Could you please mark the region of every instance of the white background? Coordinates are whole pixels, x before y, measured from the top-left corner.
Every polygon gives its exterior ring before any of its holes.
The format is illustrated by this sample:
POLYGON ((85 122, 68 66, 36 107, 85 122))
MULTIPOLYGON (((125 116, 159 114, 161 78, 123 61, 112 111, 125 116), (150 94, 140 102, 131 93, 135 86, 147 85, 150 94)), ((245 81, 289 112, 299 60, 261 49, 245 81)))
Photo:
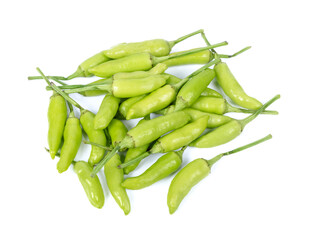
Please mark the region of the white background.
MULTIPOLYGON (((226 1, 137 1, 41 1, 30 0, 26 1, 2 1, 0 5, 1 41, 0 47, 1 71, 1 156, 0 239, 153 239, 170 238, 227 240, 234 239, 314 239, 314 203, 313 111, 312 96, 314 84, 313 73, 313 9, 309 1, 302 0, 226 1), (50 93, 46 92, 44 81, 27 81, 27 75, 37 75, 35 68, 39 66, 46 75, 70 75, 85 58, 119 43, 159 38, 171 40, 201 28, 205 29, 211 44, 227 40, 230 44, 218 51, 225 53, 231 53, 249 45, 253 48, 238 57, 227 61, 235 76, 249 94, 264 102, 279 93, 282 97, 269 108, 281 112, 278 116, 261 115, 246 127, 241 135, 232 142, 215 148, 198 150, 188 149, 184 155, 184 164, 198 157, 210 158, 223 151, 227 151, 272 133, 273 139, 249 150, 224 158, 212 168, 212 173, 191 191, 174 215, 169 215, 166 200, 167 192, 172 176, 146 189, 135 191, 128 191, 132 206, 131 213, 126 217, 111 197, 101 176, 106 198, 104 209, 98 210, 90 205, 77 178, 72 169, 61 175, 56 172, 56 160, 52 161, 44 149, 47 144, 47 109, 50 93)), ((205 46, 199 35, 176 46, 173 50, 182 50, 205 46)), ((85 98, 73 95, 84 107, 96 112, 102 98, 85 98)), ((169 72, 183 78, 199 66, 170 68, 169 72)), ((156 155, 145 162, 133 175, 139 174, 161 155, 156 155)), ((87 160, 89 147, 84 146, 78 157, 87 160)), ((239 119, 246 115, 228 114, 239 119)), ((87 82, 83 79, 76 82, 87 82)))

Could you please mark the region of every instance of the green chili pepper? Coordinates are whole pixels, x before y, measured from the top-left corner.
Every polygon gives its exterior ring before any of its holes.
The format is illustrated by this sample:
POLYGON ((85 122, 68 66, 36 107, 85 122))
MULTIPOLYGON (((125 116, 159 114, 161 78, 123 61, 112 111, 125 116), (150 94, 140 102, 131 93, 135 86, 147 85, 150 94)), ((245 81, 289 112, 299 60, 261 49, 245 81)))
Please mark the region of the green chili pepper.
POLYGON ((94 119, 94 128, 97 129, 105 129, 109 124, 116 114, 118 110, 120 101, 120 99, 113 96, 109 94, 107 94, 104 98, 96 115, 94 119))
POLYGON ((156 57, 148 53, 138 53, 114 60, 109 61, 92 68, 88 70, 95 75, 101 77, 110 77, 116 73, 123 72, 144 71, 150 69, 157 64, 170 59, 183 56, 190 54, 208 49, 214 48, 220 46, 227 45, 227 42, 223 42, 218 44, 202 48, 200 48, 183 53, 171 56, 156 57))
MULTIPOLYGON (((113 147, 117 147, 115 146, 119 145, 126 135, 126 134, 128 131, 128 130, 125 126, 122 121, 116 119, 112 119, 112 120, 108 126, 108 131, 111 138, 112 143, 113 147)), ((126 149, 121 149, 119 150, 123 151, 126 149)))
POLYGON ((204 31, 202 29, 181 37, 173 41, 168 41, 161 39, 156 39, 139 42, 127 43, 122 43, 108 50, 104 51, 104 54, 109 57, 114 59, 123 57, 136 53, 146 52, 151 54, 156 57, 165 56, 169 54, 174 45, 190 37, 200 33, 204 31))
POLYGON ((137 189, 141 189, 147 187, 160 180, 168 176, 172 173, 178 170, 181 165, 182 161, 182 154, 184 150, 180 150, 180 151, 173 152, 173 151, 167 153, 161 157, 143 173, 142 174, 138 176, 125 179, 123 183, 122 181, 122 186, 128 189, 137 190, 137 189))
MULTIPOLYGON (((183 65, 192 64, 205 64, 209 62, 213 59, 214 55, 210 50, 205 50, 203 51, 184 56, 167 60, 164 62, 168 67, 173 66, 183 65)), ((232 58, 249 49, 251 47, 247 47, 231 55, 219 54, 218 56, 221 58, 232 58)), ((186 51, 181 51, 179 52, 175 52, 170 54, 170 56, 178 54, 188 52, 186 51)))
POLYGON ((194 109, 190 108, 186 108, 181 111, 183 111, 187 113, 191 117, 192 121, 194 121, 204 116, 208 116, 208 119, 207 128, 215 128, 223 125, 228 122, 232 120, 233 118, 227 116, 209 113, 204 112, 194 109))
POLYGON ((241 120, 236 120, 234 119, 225 124, 202 136, 191 143, 190 146, 194 147, 203 148, 208 148, 217 146, 228 142, 240 135, 246 125, 247 124, 253 120, 264 110, 275 101, 280 98, 280 95, 276 95, 253 114, 241 120))
POLYGON ((172 181, 169 188, 167 198, 167 203, 169 210, 170 214, 173 214, 177 209, 184 198, 195 185, 203 179, 209 174, 214 163, 215 163, 224 156, 232 154, 241 151, 270 139, 273 136, 268 135, 263 138, 251 143, 241 147, 235 149, 231 151, 220 154, 213 158, 209 160, 204 159, 200 158, 193 161, 187 164, 184 168, 179 171, 172 181))
MULTIPOLYGON (((95 96, 104 95, 108 92, 105 90, 88 90, 80 92, 81 95, 88 97, 95 96)), ((107 84, 111 83, 111 78, 107 79, 100 79, 90 83, 85 86, 89 86, 94 84, 107 83, 109 83, 107 84)))
MULTIPOLYGON (((212 62, 205 65, 188 76, 179 82, 173 85, 168 84, 152 92, 151 93, 135 103, 130 107, 127 113, 126 118, 128 120, 133 118, 137 118, 145 116, 150 113, 155 112, 162 109, 166 107, 175 100, 177 93, 181 87, 189 81, 195 82, 195 78, 199 82, 206 82, 208 86, 209 82, 208 74, 204 73, 209 71, 214 72, 213 70, 209 70, 208 67, 215 64, 218 60, 212 62), (201 74, 201 78, 197 77, 201 74), (205 77, 207 79, 201 79, 205 77)), ((215 77, 213 75, 211 79, 211 80, 215 77)))
POLYGON ((67 170, 71 164, 75 157, 79 149, 82 139, 82 130, 80 126, 80 122, 78 118, 75 117, 73 110, 69 113, 69 118, 67 119, 63 135, 64 135, 64 143, 61 149, 60 158, 60 159, 57 164, 57 169, 59 173, 61 173, 67 170))
POLYGON ((145 94, 143 95, 134 97, 130 98, 129 98, 120 104, 119 108, 119 112, 126 118, 127 114, 129 110, 134 104, 142 99, 146 96, 148 95, 145 94))
MULTIPOLYGON (((107 141, 106 142, 106 137, 104 131, 100 129, 96 129, 94 128, 94 124, 95 114, 87 110, 82 110, 81 112, 80 121, 82 126, 88 137, 90 141, 105 146, 107 141)), ((104 157, 105 151, 105 150, 101 148, 96 146, 92 146, 90 155, 88 161, 91 165, 92 166, 96 164, 104 157)))
MULTIPOLYGON (((128 149, 128 150, 126 153, 125 160, 124 158, 124 163, 126 163, 135 158, 146 152, 150 144, 147 144, 142 146, 128 149)), ((139 161, 135 163, 124 168, 123 167, 124 174, 128 174, 136 168, 140 162, 141 161, 139 161)), ((149 120, 149 116, 148 114, 148 119, 145 119, 145 118, 139 121, 137 125, 139 125, 148 120, 149 120)))
POLYGON ((143 159, 151 154, 158 153, 164 153, 172 151, 180 148, 187 145, 201 135, 206 128, 208 120, 208 116, 204 116, 191 123, 188 124, 158 139, 154 144, 150 150, 131 160, 120 165, 119 167, 123 168, 135 163, 143 159))
MULTIPOLYGON (((205 97, 201 96, 190 106, 191 108, 199 110, 205 112, 219 114, 223 114, 231 112, 246 113, 253 113, 256 111, 252 110, 244 109, 235 107, 229 104, 226 100, 222 98, 210 97, 205 97)), ((274 111, 265 111, 261 113, 268 114, 278 114, 278 112, 274 111)))
POLYGON ((124 211, 125 215, 128 215, 130 211, 130 202, 127 194, 125 188, 120 184, 124 181, 124 176, 123 169, 119 169, 117 166, 121 164, 121 162, 119 154, 115 154, 108 162, 105 166, 104 168, 104 172, 106 177, 106 181, 111 194, 121 209, 124 211))
POLYGON ((180 90, 177 95, 175 104, 174 108, 174 112, 190 106, 199 98, 202 93, 207 87, 211 81, 215 78, 215 71, 211 69, 207 69, 195 76, 183 86, 180 90))
POLYGON ((67 117, 67 111, 66 102, 62 96, 57 93, 54 92, 50 99, 50 101, 48 109, 48 121, 49 125, 48 134, 48 143, 50 151, 51 158, 54 159, 55 157, 56 152, 59 150, 62 139, 64 129, 67 117))
POLYGON ((99 209, 103 207, 105 199, 103 191, 101 184, 97 175, 93 177, 91 177, 92 168, 87 162, 81 161, 79 161, 74 164, 74 170, 78 177, 81 183, 90 202, 94 207, 99 208, 99 209))
POLYGON ((94 169, 92 174, 96 174, 105 164, 119 149, 128 148, 133 148, 142 146, 148 144, 157 139, 164 134, 175 129, 177 129, 183 126, 190 121, 189 115, 181 111, 180 111, 164 116, 160 116, 150 120, 148 120, 137 126, 128 131, 126 136, 120 143, 120 144, 115 147, 94 169))
POLYGON ((217 81, 227 96, 234 102, 238 105, 245 108, 255 110, 261 107, 263 105, 259 101, 254 98, 251 97, 246 94, 231 72, 229 68, 226 63, 221 62, 221 63, 216 64, 216 66, 214 67, 216 74, 217 81))
POLYGON ((65 91, 67 93, 75 93, 84 92, 90 90, 99 90, 106 91, 116 97, 121 98, 126 98, 138 96, 151 92, 159 88, 165 84, 168 77, 169 76, 158 74, 154 75, 151 75, 147 77, 140 78, 128 79, 123 78, 121 79, 115 78, 109 83, 101 84, 70 89, 65 91))

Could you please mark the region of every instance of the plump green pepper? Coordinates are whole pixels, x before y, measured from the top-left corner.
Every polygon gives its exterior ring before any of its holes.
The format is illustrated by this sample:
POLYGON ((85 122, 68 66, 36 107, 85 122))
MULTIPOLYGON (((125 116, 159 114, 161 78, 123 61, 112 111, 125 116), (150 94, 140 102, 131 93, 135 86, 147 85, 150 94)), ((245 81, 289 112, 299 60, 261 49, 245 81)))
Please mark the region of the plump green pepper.
POLYGON ((120 101, 120 99, 113 96, 109 94, 107 94, 104 98, 94 119, 94 128, 97 129, 105 129, 109 124, 116 114, 117 113, 120 101))
POLYGON ((135 177, 127 178, 122 184, 123 187, 134 190, 141 189, 147 187, 160 180, 168 176, 180 168, 182 161, 182 152, 184 151, 179 151, 177 152, 169 152, 161 157, 143 173, 140 175, 135 177))
POLYGON ((80 126, 80 122, 78 118, 76 118, 73 111, 71 111, 69 115, 69 118, 67 119, 64 131, 64 141, 63 145, 61 149, 60 158, 57 164, 57 169, 59 173, 66 171, 74 160, 77 153, 79 149, 82 139, 82 130, 80 126))
POLYGON ((256 145, 261 143, 272 138, 271 134, 267 135, 267 136, 256 141, 240 147, 227 152, 222 153, 209 160, 203 159, 201 158, 194 160, 186 165, 183 169, 181 169, 173 179, 170 185, 168 192, 167 199, 167 203, 169 210, 170 214, 173 214, 177 209, 184 198, 195 185, 207 176, 210 172, 213 165, 219 160, 223 157, 232 154, 236 153, 256 145))
MULTIPOLYGON (((125 137, 128 130, 125 126, 122 121, 116 119, 112 119, 112 120, 108 126, 108 132, 110 136, 112 143, 113 147, 115 147, 120 144, 120 143, 124 138, 125 137)), ((121 150, 122 152, 122 149, 121 150)))
POLYGON ((262 103, 246 94, 243 89, 233 75, 230 70, 226 63, 222 62, 219 63, 214 66, 214 69, 216 73, 216 77, 217 81, 223 90, 230 99, 238 105, 245 108, 255 110, 259 109, 262 105, 262 103))
MULTIPOLYGON (((95 114, 87 110, 82 110, 81 113, 80 122, 90 141, 101 145, 106 146, 106 138, 105 134, 103 130, 99 129, 98 130, 94 128, 94 122, 95 114)), ((105 151, 105 150, 96 146, 92 146, 91 149, 90 157, 89 157, 88 161, 91 165, 92 166, 96 164, 104 157, 105 151)))
POLYGON ((78 177, 83 187, 88 198, 88 199, 93 206, 99 209, 103 207, 105 199, 103 191, 101 184, 97 175, 93 177, 91 177, 92 168, 87 162, 81 161, 79 161, 74 164, 74 170, 78 177))
MULTIPOLYGON (((205 64, 209 62, 213 57, 213 55, 210 50, 205 50, 203 51, 185 56, 180 57, 172 59, 167 60, 164 62, 168 67, 173 66, 183 65, 192 64, 205 64)), ((171 53, 170 56, 173 55, 175 55, 179 53, 183 53, 187 51, 181 51, 179 52, 171 53)))
POLYGON ((124 211, 125 215, 128 215, 131 209, 130 204, 129 198, 124 187, 120 185, 124 181, 124 176, 123 169, 119 169, 117 166, 121 164, 121 162, 119 154, 115 154, 108 162, 105 166, 104 168, 104 172, 106 177, 106 181, 110 192, 121 209, 124 211))
POLYGON ((58 151, 60 147, 62 139, 64 129, 67 117, 67 108, 65 99, 60 95, 59 94, 54 92, 50 99, 50 101, 48 109, 48 121, 49 125, 48 132, 48 144, 50 151, 50 155, 52 159, 54 159, 56 154, 58 151))
POLYGON ((128 112, 131 107, 132 106, 137 102, 144 98, 147 95, 145 94, 143 95, 134 97, 130 98, 129 98, 120 104, 119 108, 119 112, 126 118, 128 112))

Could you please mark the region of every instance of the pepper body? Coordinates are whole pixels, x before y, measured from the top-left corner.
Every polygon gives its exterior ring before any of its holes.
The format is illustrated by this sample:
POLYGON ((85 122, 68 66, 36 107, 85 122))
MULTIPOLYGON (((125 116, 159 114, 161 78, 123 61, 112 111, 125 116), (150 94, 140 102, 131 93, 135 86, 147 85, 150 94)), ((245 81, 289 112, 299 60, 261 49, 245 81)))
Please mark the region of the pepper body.
POLYGON ((179 169, 179 166, 180 168, 182 162, 181 155, 176 152, 169 152, 161 157, 143 173, 140 175, 135 177, 127 178, 122 184, 123 187, 134 190, 141 189, 147 187, 160 180, 168 176, 172 173, 179 169))
POLYGON ((191 105, 198 99, 202 92, 206 89, 210 82, 214 79, 215 75, 215 71, 211 69, 207 68, 207 69, 192 77, 189 81, 185 83, 178 93, 177 96, 175 104, 175 111, 181 110, 182 109, 191 105))
POLYGON ((167 84, 173 85, 181 81, 182 79, 179 78, 171 74, 165 73, 163 73, 169 77, 167 80, 167 84))
MULTIPOLYGON (((145 145, 138 147, 133 148, 129 148, 126 153, 125 160, 124 158, 124 163, 126 163, 142 154, 146 152, 150 144, 145 144, 145 145)), ((139 165, 140 161, 138 162, 137 162, 124 168, 123 167, 124 173, 124 174, 128 174, 132 171, 139 165)), ((148 120, 143 119, 139 121, 137 125, 139 125, 148 120)))
POLYGON ((94 55, 83 62, 81 63, 75 73, 74 73, 66 78, 69 80, 72 79, 76 77, 89 77, 93 75, 93 74, 89 72, 89 69, 101 64, 110 60, 111 59, 106 56, 105 56, 103 52, 101 52, 94 55))
POLYGON ((71 112, 69 117, 66 122, 66 124, 64 130, 64 141, 63 145, 61 149, 60 158, 57 164, 57 169, 59 173, 61 173, 67 170, 71 164, 75 157, 79 149, 82 139, 82 130, 80 126, 80 122, 78 118, 75 117, 73 112, 71 112))
MULTIPOLYGON (((82 110, 81 113, 80 122, 90 141, 101 145, 106 146, 107 140, 106 141, 106 136, 103 130, 99 129, 98 130, 94 128, 94 121, 95 115, 91 112, 87 110, 82 110)), ((91 165, 92 166, 96 164, 104 157, 105 151, 105 150, 99 147, 92 145, 91 148, 91 152, 88 161, 91 165)))
POLYGON ((90 202, 94 207, 99 208, 99 209, 103 207, 105 199, 103 191, 101 184, 97 175, 93 177, 91 177, 92 168, 87 162, 81 161, 79 161, 74 164, 74 170, 78 177, 81 183, 90 202))
POLYGON ((155 112, 162 109, 166 107, 172 102, 175 100, 176 96, 176 90, 170 85, 168 84, 152 92, 151 93, 132 105, 129 109, 127 113, 126 118, 127 120, 137 118, 143 117, 153 112, 155 112))
MULTIPOLYGON (((113 147, 117 146, 122 141, 126 134, 128 130, 125 126, 122 121, 116 119, 112 119, 112 120, 108 126, 108 131, 111 138, 112 143, 113 147)), ((123 150, 125 149, 120 149, 123 150)))
POLYGON ((108 162, 104 167, 104 171, 108 187, 111 194, 121 209, 124 211, 125 215, 129 214, 130 210, 130 203, 129 198, 124 187, 120 186, 124 179, 124 176, 123 169, 119 169, 118 167, 121 163, 120 157, 119 154, 115 154, 108 162))
POLYGON ((200 96, 191 106, 191 108, 199 110, 205 112, 219 114, 221 115, 226 113, 227 111, 227 107, 226 100, 222 98, 210 97, 204 97, 200 96))
POLYGON ((94 128, 97 129, 105 129, 109 124, 116 114, 117 113, 120 101, 120 99, 113 96, 109 94, 107 94, 104 98, 96 115, 94 119, 94 128))
POLYGON ((188 124, 164 136, 157 140, 157 141, 153 146, 150 151, 152 153, 163 153, 175 150, 180 148, 189 144, 203 133, 207 126, 208 118, 208 116, 204 116, 191 123, 188 124))
POLYGON ((187 164, 184 168, 179 171, 172 181, 169 188, 167 198, 167 204, 169 209, 169 213, 172 214, 175 212, 184 198, 194 186, 207 176, 210 172, 210 168, 206 160, 200 158, 193 161, 187 164))
POLYGON ((150 120, 148 120, 137 126, 128 131, 126 136, 121 143, 121 147, 125 147, 130 148, 139 147, 150 143, 158 138, 164 134, 170 131, 174 130, 183 126, 189 122, 190 118, 188 114, 182 111, 178 111, 164 116, 160 116, 150 120))
POLYGON ((65 125, 67 117, 67 108, 65 99, 60 95, 56 93, 52 93, 54 94, 50 97, 50 101, 48 109, 48 125, 49 123, 48 132, 48 144, 50 151, 51 158, 54 159, 56 154, 58 151, 60 147, 64 130, 65 125))
POLYGON ((117 45, 108 50, 104 51, 105 55, 110 58, 116 59, 117 58, 121 58, 132 54, 146 52, 151 54, 157 57, 161 56, 165 56, 169 54, 171 50, 171 46, 169 45, 168 41, 161 39, 152 39, 154 40, 149 40, 140 42, 126 43, 122 43, 117 45))
MULTIPOLYGON (((184 56, 167 60, 164 62, 168 67, 173 66, 183 65, 192 64, 205 64, 209 62, 213 57, 211 52, 209 50, 206 50, 199 52, 184 56)), ((179 52, 175 52, 170 54, 170 56, 177 55, 175 54, 184 53, 188 51, 181 51, 179 52)))
POLYGON ((216 128, 212 131, 208 133, 193 141, 189 146, 201 148, 208 148, 213 147, 224 144, 232 140, 238 136, 239 136, 242 131, 242 127, 241 123, 237 120, 234 119, 221 126, 216 128))
POLYGON ((232 120, 232 118, 227 116, 210 113, 200 111, 195 109, 190 108, 186 108, 181 111, 183 111, 187 113, 191 117, 192 121, 194 121, 204 116, 208 116, 208 119, 207 128, 215 128, 223 125, 228 122, 232 120))
POLYGON ((119 107, 119 112, 126 118, 128 112, 131 107, 137 102, 144 98, 146 96, 145 94, 143 95, 134 97, 130 98, 129 98, 121 103, 119 107))
POLYGON ((166 79, 167 81, 168 76, 162 75, 152 75, 147 77, 135 79, 114 79, 113 83, 112 84, 112 95, 119 98, 128 98, 142 95, 148 93, 149 93, 157 89, 166 84, 166 79))
POLYGON ((216 64, 214 68, 214 69, 216 73, 216 77, 217 81, 223 90, 230 99, 238 105, 240 106, 248 109, 255 110, 259 109, 262 105, 262 103, 246 94, 243 89, 233 75, 230 70, 226 63, 221 62, 217 64, 216 64))
POLYGON ((152 59, 151 54, 147 53, 137 53, 122 58, 109 61, 101 64, 89 69, 89 72, 97 76, 102 77, 109 77, 116 73, 123 72, 143 71, 151 69, 153 67, 153 63, 152 59))

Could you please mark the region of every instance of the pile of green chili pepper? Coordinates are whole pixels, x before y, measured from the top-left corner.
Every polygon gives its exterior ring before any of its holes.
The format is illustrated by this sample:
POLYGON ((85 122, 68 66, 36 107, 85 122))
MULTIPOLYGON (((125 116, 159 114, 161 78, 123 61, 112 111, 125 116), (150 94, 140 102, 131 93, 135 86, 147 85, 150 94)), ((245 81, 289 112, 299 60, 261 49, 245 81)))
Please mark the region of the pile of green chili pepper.
POLYGON ((246 93, 225 63, 221 59, 234 57, 250 48, 249 46, 231 55, 216 53, 216 48, 229 44, 225 42, 212 45, 208 41, 203 30, 199 30, 172 41, 157 39, 140 42, 124 43, 100 52, 81 63, 75 72, 67 77, 57 76, 45 76, 38 67, 39 76, 30 76, 29 80, 44 79, 48 85, 45 90, 52 91, 48 111, 48 151, 52 159, 58 156, 57 169, 60 174, 67 171, 71 164, 80 181, 91 204, 97 208, 102 208, 105 201, 103 186, 97 174, 105 174, 108 189, 116 202, 126 215, 130 213, 131 206, 127 191, 145 188, 170 175, 177 172, 170 185, 167 197, 167 203, 170 214, 174 213, 191 188, 208 175, 212 165, 224 156, 235 153, 256 145, 271 138, 270 134, 263 138, 228 152, 222 153, 209 160, 200 158, 189 162, 181 170, 183 153, 188 147, 211 148, 229 142, 241 134, 245 126, 260 114, 277 115, 277 111, 265 110, 281 96, 275 96, 264 104, 246 93), (96 114, 84 108, 68 95, 78 93, 86 97, 105 95, 96 114), (207 46, 184 51, 171 53, 173 46, 197 34, 201 35, 207 46), (200 68, 182 79, 165 72, 169 67, 188 64, 201 64, 200 68), (153 153, 165 153, 139 176, 125 177, 136 168, 143 159, 153 153), (76 159, 82 142, 92 145, 88 160, 76 159), (92 76, 101 77, 95 81, 80 85, 68 84, 67 81, 78 77, 88 79, 92 76), (229 112, 237 112, 251 114, 240 120, 224 115, 229 112), (128 129, 123 122, 132 119, 141 119, 134 128, 128 129), (220 93, 208 86, 215 79, 228 100, 220 93), (80 109, 80 117, 75 116, 73 107, 80 109))

